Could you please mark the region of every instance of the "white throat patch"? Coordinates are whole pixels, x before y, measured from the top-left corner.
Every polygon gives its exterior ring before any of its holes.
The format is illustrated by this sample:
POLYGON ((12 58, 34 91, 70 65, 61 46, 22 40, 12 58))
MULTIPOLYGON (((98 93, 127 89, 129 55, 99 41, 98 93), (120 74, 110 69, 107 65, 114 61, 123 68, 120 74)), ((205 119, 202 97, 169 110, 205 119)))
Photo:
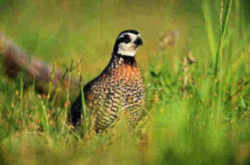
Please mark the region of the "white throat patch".
POLYGON ((126 50, 121 49, 123 48, 119 48, 117 53, 121 55, 126 56, 134 57, 136 54, 136 50, 130 50, 132 51, 126 50))

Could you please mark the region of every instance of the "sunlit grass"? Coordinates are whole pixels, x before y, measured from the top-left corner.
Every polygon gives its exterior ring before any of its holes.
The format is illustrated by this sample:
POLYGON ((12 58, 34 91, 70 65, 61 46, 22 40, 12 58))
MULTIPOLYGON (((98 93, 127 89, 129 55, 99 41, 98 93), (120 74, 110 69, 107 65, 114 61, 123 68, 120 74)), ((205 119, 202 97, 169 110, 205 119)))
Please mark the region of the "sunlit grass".
MULTIPOLYGON (((147 93, 146 100, 147 116, 140 126, 140 135, 134 135, 122 121, 115 129, 105 134, 93 135, 88 129, 86 125, 82 125, 82 129, 73 132, 67 121, 67 117, 70 103, 74 98, 68 94, 60 101, 51 99, 52 93, 42 96, 35 93, 33 85, 27 89, 23 86, 25 79, 21 74, 19 80, 11 81, 7 80, 1 72, 0 89, 0 158, 1 164, 51 164, 59 163, 64 164, 249 164, 250 160, 250 86, 249 29, 241 14, 240 1, 222 1, 218 1, 213 4, 207 0, 200 2, 169 1, 145 2, 135 2, 140 7, 130 6, 130 1, 94 2, 42 1, 34 1, 26 0, 22 3, 16 1, 0 3, 6 7, 1 18, 0 29, 29 53, 51 64, 69 67, 72 60, 76 63, 83 59, 79 69, 83 78, 83 84, 98 74, 108 62, 116 35, 122 30, 128 28, 135 28, 141 31, 146 45, 138 52, 137 60, 142 70, 147 93), (180 38, 175 46, 161 49, 159 45, 161 34, 166 31, 176 31, 180 32, 180 38), (184 59, 190 54, 195 58, 195 63, 185 63, 184 59), (242 38, 238 37, 243 34, 242 38)), ((53 88, 50 83, 49 89, 53 88)))

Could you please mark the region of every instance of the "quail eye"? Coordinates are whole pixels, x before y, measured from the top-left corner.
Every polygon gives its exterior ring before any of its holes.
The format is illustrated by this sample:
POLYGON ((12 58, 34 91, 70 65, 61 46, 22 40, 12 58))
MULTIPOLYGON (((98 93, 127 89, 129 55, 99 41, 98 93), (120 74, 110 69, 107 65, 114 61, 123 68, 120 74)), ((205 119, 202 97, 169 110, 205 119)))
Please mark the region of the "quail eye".
POLYGON ((129 36, 130 35, 124 35, 124 39, 122 40, 126 43, 129 43, 131 40, 129 36))

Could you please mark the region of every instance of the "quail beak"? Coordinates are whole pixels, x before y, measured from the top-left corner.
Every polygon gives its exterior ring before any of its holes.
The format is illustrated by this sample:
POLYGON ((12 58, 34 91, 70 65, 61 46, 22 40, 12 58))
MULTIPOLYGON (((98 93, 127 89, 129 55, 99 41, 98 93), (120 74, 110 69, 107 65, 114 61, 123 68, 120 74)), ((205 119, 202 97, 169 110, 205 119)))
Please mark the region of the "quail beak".
POLYGON ((134 42, 135 46, 138 47, 141 45, 143 45, 143 42, 141 38, 139 36, 134 42))

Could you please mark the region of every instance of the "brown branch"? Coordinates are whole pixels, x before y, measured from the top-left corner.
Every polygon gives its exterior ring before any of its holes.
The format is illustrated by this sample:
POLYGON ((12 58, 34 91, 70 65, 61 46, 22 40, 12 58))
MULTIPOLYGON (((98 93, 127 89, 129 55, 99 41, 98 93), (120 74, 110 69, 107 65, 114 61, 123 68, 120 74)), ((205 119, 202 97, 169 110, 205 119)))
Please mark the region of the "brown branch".
POLYGON ((41 61, 35 58, 30 57, 30 56, 23 51, 16 45, 10 41, 6 39, 4 35, 0 32, 0 56, 2 56, 4 71, 8 77, 13 79, 17 78, 18 74, 22 72, 26 74, 27 78, 31 80, 35 80, 35 87, 38 92, 45 94, 48 92, 48 88, 50 83, 52 83, 54 91, 57 87, 62 87, 63 89, 67 88, 70 93, 75 93, 79 91, 80 87, 80 79, 71 79, 69 75, 67 75, 63 74, 60 70, 57 70, 53 71, 52 67, 41 61))

